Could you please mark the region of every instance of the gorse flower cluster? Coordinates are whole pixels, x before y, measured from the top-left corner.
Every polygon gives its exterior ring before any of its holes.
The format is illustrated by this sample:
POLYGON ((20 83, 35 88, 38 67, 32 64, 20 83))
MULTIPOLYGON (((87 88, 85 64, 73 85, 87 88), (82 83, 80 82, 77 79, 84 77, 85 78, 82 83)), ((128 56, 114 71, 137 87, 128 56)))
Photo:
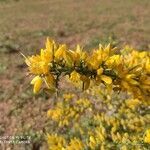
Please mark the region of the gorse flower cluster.
POLYGON ((74 102, 74 103, 65 99, 65 101, 63 102, 58 102, 55 108, 54 109, 50 109, 48 112, 48 116, 51 116, 51 119, 57 122, 59 122, 59 126, 61 127, 69 125, 70 122, 74 120, 74 121, 78 121, 79 115, 80 114, 85 112, 87 108, 89 108, 90 104, 91 104, 89 100, 85 99, 80 99, 74 102), (72 109, 71 107, 72 104, 72 109))
POLYGON ((34 87, 33 88, 34 94, 38 93, 41 89, 45 89, 50 92, 54 91, 58 91, 60 81, 64 76, 67 81, 71 82, 76 86, 80 88, 84 91, 84 96, 76 95, 75 93, 65 94, 60 93, 61 97, 56 100, 52 108, 48 110, 47 115, 50 120, 50 128, 46 137, 48 144, 50 150, 107 150, 112 149, 117 150, 128 150, 133 149, 142 150, 146 150, 150 148, 150 102, 150 51, 138 51, 128 46, 127 46, 120 50, 110 45, 105 46, 99 45, 98 49, 94 49, 90 52, 84 51, 78 44, 75 49, 71 50, 64 44, 57 44, 52 40, 47 39, 46 45, 45 49, 41 49, 40 54, 27 57, 25 57, 30 72, 34 77, 31 83, 34 87))
POLYGON ((30 83, 34 85, 34 93, 38 93, 44 81, 46 86, 49 89, 53 89, 58 88, 58 82, 62 76, 68 76, 70 80, 71 80, 79 85, 81 82, 83 90, 87 89, 92 85, 98 85, 103 84, 111 90, 122 91, 126 91, 130 94, 132 94, 134 98, 145 99, 149 99, 150 93, 150 52, 145 52, 147 51, 140 52, 126 46, 123 50, 117 51, 117 48, 112 48, 110 44, 105 47, 99 44, 99 48, 93 50, 90 54, 85 51, 78 45, 75 50, 71 50, 65 45, 57 45, 54 41, 47 39, 46 45, 46 49, 41 49, 40 55, 34 55, 30 57, 26 58, 26 62, 29 67, 31 74, 35 75, 34 79, 30 83))
MULTIPOLYGON (((120 95, 109 97, 110 96, 107 92, 107 97, 102 97, 98 96, 90 97, 93 99, 77 98, 76 94, 74 96, 69 96, 73 94, 64 94, 63 98, 58 100, 55 106, 47 112, 48 118, 50 118, 50 129, 48 130, 47 139, 49 147, 49 150, 76 150, 107 150, 111 149, 118 150, 148 150, 150 147, 150 115, 147 105, 141 103, 139 99, 121 98, 122 94, 120 95)), ((91 90, 96 93, 98 88, 95 88, 91 90)))

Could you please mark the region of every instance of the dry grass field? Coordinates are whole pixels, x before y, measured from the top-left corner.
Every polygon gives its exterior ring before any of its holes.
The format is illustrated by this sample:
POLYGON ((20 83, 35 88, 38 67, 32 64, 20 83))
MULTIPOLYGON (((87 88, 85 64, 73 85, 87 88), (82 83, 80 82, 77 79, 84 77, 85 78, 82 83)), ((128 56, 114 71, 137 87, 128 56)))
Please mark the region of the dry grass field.
MULTIPOLYGON (((98 45, 99 41, 104 44, 111 42, 120 45, 131 45, 136 48, 142 50, 146 50, 150 49, 150 0, 79 0, 4 0, 0 0, 0 136, 9 135, 28 134, 33 137, 33 145, 23 146, 15 145, 12 149, 17 150, 21 150, 31 149, 36 150, 36 146, 41 145, 41 149, 45 150, 46 148, 42 136, 43 130, 47 123, 46 113, 54 96, 48 96, 44 93, 34 96, 32 93, 32 88, 29 83, 29 78, 27 75, 27 69, 23 58, 19 52, 21 52, 26 55, 35 54, 44 44, 46 37, 50 37, 61 43, 67 43, 71 48, 78 43, 84 46, 88 50, 98 45)), ((8 148, 9 146, 0 145, 0 150, 8 148)))

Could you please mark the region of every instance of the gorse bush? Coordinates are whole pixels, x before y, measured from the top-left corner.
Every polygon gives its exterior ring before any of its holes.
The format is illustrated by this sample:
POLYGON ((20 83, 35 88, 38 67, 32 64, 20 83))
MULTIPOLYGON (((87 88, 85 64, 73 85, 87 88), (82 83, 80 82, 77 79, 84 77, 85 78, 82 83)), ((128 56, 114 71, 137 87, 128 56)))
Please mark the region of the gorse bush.
POLYGON ((150 102, 150 52, 146 51, 138 51, 128 46, 127 46, 120 50, 110 44, 106 46, 99 45, 98 49, 93 49, 89 54, 78 45, 74 50, 70 50, 65 44, 57 44, 52 40, 47 39, 46 48, 40 50, 40 54, 28 57, 24 57, 30 72, 34 77, 31 83, 33 86, 33 91, 36 95, 40 90, 42 88, 48 92, 58 92, 61 79, 65 77, 77 87, 81 88, 85 94, 84 96, 80 96, 73 93, 64 94, 57 98, 52 108, 47 113, 51 123, 49 132, 46 137, 50 150, 80 150, 115 149, 127 150, 132 149, 150 149, 150 112, 149 108, 150 102))

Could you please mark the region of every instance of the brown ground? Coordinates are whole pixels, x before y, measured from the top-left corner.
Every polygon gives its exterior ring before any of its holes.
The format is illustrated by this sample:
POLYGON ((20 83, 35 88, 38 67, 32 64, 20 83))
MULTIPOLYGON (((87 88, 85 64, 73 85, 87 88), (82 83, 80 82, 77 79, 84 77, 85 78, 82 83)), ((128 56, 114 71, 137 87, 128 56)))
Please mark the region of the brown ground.
MULTIPOLYGON (((148 0, 104 0, 83 0, 85 1, 77 0, 38 0, 34 1, 28 0, 20 0, 16 1, 10 0, 0 0, 0 136, 9 135, 28 134, 32 136, 34 141, 40 142, 41 140, 40 136, 38 139, 37 135, 40 135, 47 122, 46 113, 54 96, 49 97, 42 93, 38 96, 33 96, 31 87, 29 84, 30 78, 26 76, 27 70, 22 57, 18 52, 19 51, 26 55, 35 53, 44 46, 45 38, 49 36, 60 42, 66 43, 71 47, 79 43, 85 46, 86 49, 97 46, 99 41, 105 44, 109 42, 115 42, 120 45, 118 46, 127 44, 131 45, 138 49, 146 50, 150 49, 150 1, 148 0)), ((10 149, 21 149, 21 146, 16 146, 10 149)), ((43 149, 46 149, 44 144, 43 149)), ((32 148, 28 147, 29 150, 32 148)))

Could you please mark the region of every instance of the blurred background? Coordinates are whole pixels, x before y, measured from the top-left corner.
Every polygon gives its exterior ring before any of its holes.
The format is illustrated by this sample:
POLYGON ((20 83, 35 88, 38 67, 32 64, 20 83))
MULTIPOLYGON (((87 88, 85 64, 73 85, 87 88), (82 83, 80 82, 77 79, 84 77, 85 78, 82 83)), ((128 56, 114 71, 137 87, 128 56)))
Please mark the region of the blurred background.
POLYGON ((38 52, 42 47, 43 49, 47 37, 53 38, 55 41, 68 44, 72 49, 76 44, 80 44, 87 50, 98 46, 99 42, 105 44, 111 43, 118 46, 131 45, 137 49, 142 50, 150 50, 150 0, 75 0, 0 0, 0 136, 5 135, 17 135, 24 134, 31 135, 35 143, 34 148, 40 143, 42 148, 46 149, 41 137, 44 127, 47 124, 46 113, 50 106, 50 102, 53 98, 53 96, 48 96, 43 93, 37 96, 32 95, 32 88, 30 85, 30 78, 26 76, 27 70, 24 59, 19 52, 21 52, 25 55, 34 54, 38 52))

